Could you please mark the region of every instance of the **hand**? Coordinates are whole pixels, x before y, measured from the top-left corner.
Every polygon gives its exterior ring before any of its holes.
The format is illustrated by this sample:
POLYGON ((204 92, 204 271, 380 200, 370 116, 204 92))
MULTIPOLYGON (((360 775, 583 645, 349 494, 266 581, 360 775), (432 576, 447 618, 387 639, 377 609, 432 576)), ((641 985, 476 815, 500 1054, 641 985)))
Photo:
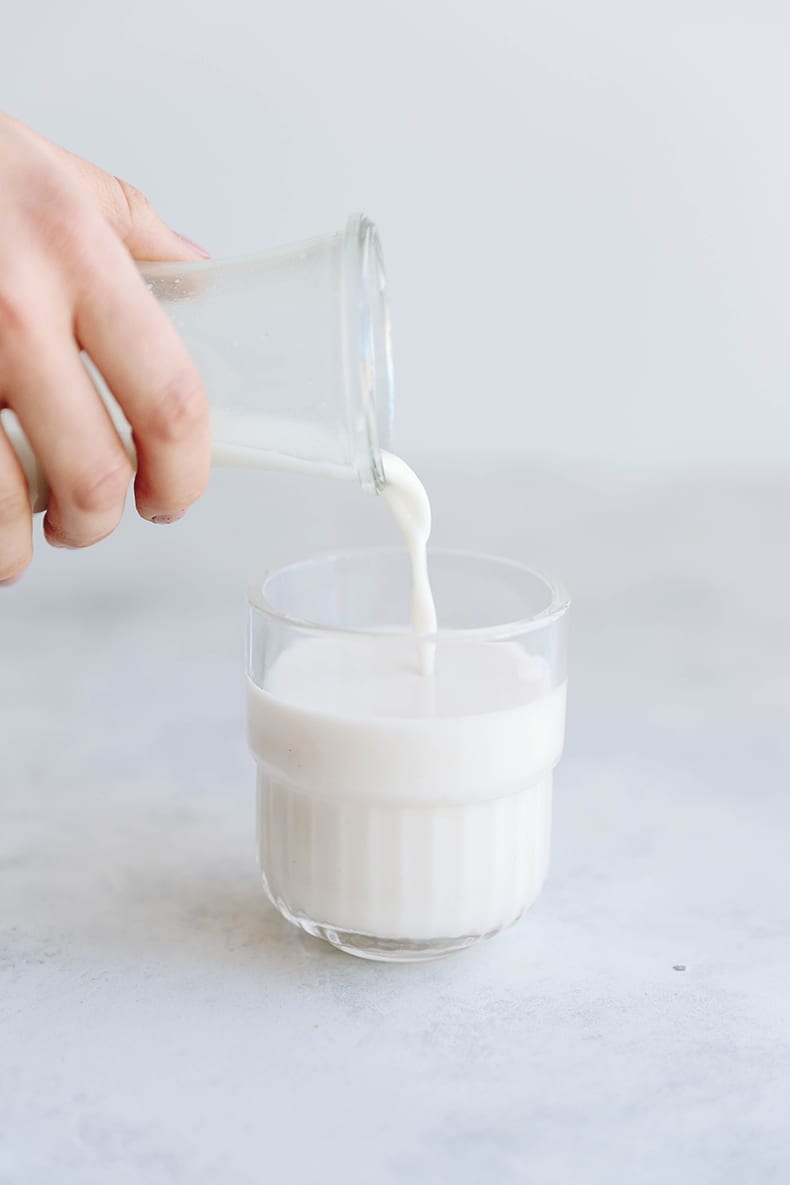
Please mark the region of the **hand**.
MULTIPOLYGON (((0 406, 14 410, 49 482, 51 493, 43 528, 48 541, 55 546, 86 547, 104 538, 118 525, 132 473, 131 463, 79 355, 83 349, 99 369, 132 427, 138 462, 134 493, 139 514, 153 522, 169 522, 180 517, 205 489, 209 474, 210 442, 208 406, 202 384, 176 331, 147 288, 132 260, 193 260, 207 257, 204 251, 167 228, 137 189, 50 143, 10 117, 0 114, 0 406)), ((5 433, 0 426, 0 583, 11 583, 20 577, 32 557, 32 517, 25 476, 5 433)))

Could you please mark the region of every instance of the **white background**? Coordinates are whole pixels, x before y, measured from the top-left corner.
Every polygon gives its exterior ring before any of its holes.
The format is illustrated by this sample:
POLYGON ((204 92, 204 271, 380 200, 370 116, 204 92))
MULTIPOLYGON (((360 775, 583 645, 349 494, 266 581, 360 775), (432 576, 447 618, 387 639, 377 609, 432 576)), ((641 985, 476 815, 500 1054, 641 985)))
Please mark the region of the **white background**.
POLYGON ((397 445, 407 456, 466 462, 477 447, 488 461, 689 467, 731 464, 784 466, 790 452, 789 239, 790 12, 784 3, 571 1, 305 0, 150 0, 11 3, 5 0, 0 45, 0 103, 39 130, 144 188, 171 223, 219 255, 253 250, 336 228, 359 207, 379 223, 387 262, 396 335, 397 445))

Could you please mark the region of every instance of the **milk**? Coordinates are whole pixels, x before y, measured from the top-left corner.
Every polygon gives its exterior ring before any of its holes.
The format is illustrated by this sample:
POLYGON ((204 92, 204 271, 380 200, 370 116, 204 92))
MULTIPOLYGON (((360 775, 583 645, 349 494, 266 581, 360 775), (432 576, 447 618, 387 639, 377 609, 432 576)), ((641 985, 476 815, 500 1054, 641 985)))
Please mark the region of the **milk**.
POLYGON ((427 558, 427 544, 431 528, 431 513, 429 500, 424 487, 410 467, 400 458, 384 451, 382 459, 387 482, 382 493, 407 548, 412 566, 412 589, 411 618, 413 631, 419 635, 435 634, 437 627, 437 617, 428 573, 427 558))
POLYGON ((525 654, 517 644, 438 644, 433 675, 425 677, 415 663, 413 640, 407 636, 370 640, 331 636, 298 642, 275 659, 262 689, 248 683, 249 741, 258 762, 259 856, 268 893, 283 912, 309 930, 349 947, 376 953, 364 936, 405 946, 452 949, 508 926, 531 904, 545 880, 549 857, 552 771, 562 751, 566 687, 551 688, 546 664, 525 654))

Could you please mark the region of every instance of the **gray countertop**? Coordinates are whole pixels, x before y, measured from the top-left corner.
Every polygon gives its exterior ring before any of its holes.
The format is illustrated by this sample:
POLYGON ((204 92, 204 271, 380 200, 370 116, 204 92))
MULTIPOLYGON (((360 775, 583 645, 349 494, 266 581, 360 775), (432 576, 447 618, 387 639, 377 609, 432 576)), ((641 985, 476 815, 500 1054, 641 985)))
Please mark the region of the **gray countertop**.
POLYGON ((354 961, 288 927, 262 897, 255 864, 253 773, 244 738, 243 649, 246 580, 253 569, 330 546, 393 538, 384 507, 348 486, 271 474, 218 474, 206 499, 178 527, 150 528, 129 514, 117 536, 90 553, 40 552, 29 579, 0 600, 0 1182, 4 1185, 189 1185, 466 1183, 784 1185, 790 1178, 790 567, 786 545, 790 483, 741 475, 638 479, 620 475, 435 475, 435 541, 513 555, 561 574, 574 594, 567 748, 556 782, 552 871, 540 901, 515 929, 474 951, 426 966, 387 966, 354 961))

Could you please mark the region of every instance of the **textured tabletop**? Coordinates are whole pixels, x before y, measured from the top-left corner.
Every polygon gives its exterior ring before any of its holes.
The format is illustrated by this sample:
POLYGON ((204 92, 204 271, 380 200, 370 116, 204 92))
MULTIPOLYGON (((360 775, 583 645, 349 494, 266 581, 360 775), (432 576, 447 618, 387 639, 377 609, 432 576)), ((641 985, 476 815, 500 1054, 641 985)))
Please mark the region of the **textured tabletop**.
POLYGON ((0 1185, 257 1185, 261 1182, 432 1185, 599 1185, 785 1185, 790 1178, 790 566, 786 544, 790 484, 725 475, 687 479, 552 475, 432 476, 436 542, 509 554, 562 575, 574 595, 567 748, 557 776, 552 871, 539 903, 514 930, 471 952, 426 966, 388 966, 358 962, 290 929, 264 900, 255 865, 253 770, 244 739, 243 648, 246 579, 257 568, 330 546, 394 538, 383 504, 343 485, 271 474, 219 474, 204 502, 176 527, 151 528, 129 515, 117 536, 88 554, 40 551, 34 572, 0 601, 0 1185))

